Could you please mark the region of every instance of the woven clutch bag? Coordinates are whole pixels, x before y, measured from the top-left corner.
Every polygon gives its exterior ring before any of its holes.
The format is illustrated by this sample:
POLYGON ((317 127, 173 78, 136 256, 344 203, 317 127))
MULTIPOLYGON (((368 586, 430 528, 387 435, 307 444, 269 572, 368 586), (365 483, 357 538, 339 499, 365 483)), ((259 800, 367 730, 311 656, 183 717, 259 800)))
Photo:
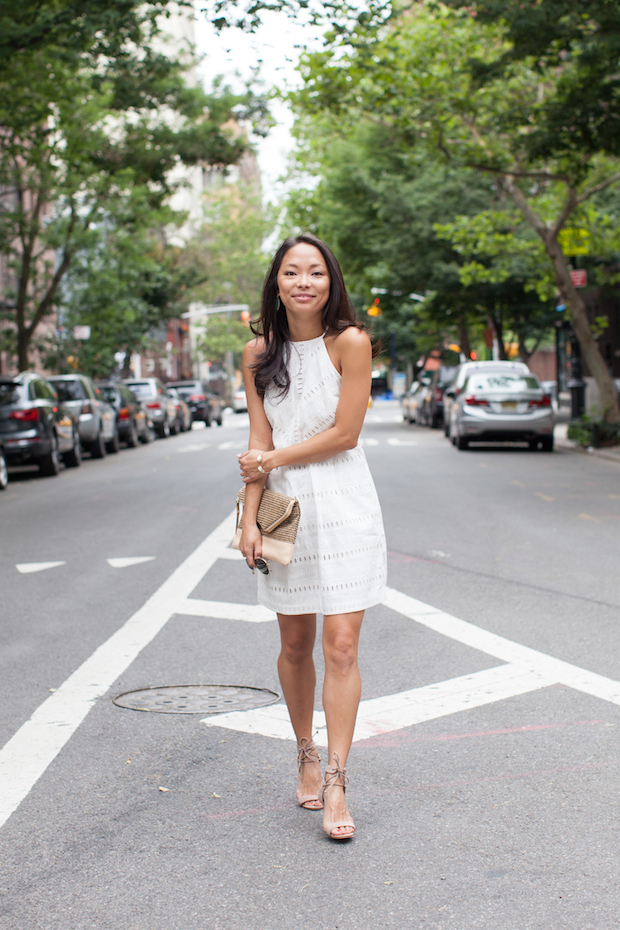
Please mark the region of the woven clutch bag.
MULTIPOLYGON (((290 563, 296 538, 300 517, 300 508, 298 499, 264 488, 257 514, 257 521, 262 537, 262 558, 285 565, 290 563)), ((237 526, 232 548, 239 549, 243 524, 240 508, 244 504, 246 488, 244 487, 237 493, 237 526)))

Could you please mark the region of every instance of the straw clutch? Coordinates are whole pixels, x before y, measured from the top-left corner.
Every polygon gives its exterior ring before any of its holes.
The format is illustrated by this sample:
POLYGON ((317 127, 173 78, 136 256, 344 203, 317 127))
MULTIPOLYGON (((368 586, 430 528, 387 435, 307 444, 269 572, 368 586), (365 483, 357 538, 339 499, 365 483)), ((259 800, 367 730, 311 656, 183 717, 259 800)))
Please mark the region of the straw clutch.
MULTIPOLYGON (((300 508, 298 499, 264 488, 257 514, 257 521, 262 537, 262 558, 288 566, 291 560, 300 518, 300 508)), ((240 508, 245 503, 245 486, 237 493, 237 526, 232 548, 239 549, 243 524, 240 508)))

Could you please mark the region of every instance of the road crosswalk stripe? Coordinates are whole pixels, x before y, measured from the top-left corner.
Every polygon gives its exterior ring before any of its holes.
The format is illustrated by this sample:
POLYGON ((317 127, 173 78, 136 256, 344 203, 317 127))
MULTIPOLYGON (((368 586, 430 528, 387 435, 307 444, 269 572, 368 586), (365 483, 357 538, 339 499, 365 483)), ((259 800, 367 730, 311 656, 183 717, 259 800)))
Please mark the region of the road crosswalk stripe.
POLYGON ((275 621, 277 618, 275 613, 259 605, 218 602, 188 598, 178 604, 175 613, 186 615, 229 620, 236 620, 257 623, 275 621))
MULTIPOLYGON (((357 742, 442 717, 534 691, 548 686, 552 683, 536 673, 508 664, 403 692, 360 702, 353 741, 357 742)), ((201 722, 211 727, 219 727, 286 740, 295 740, 286 705, 279 704, 244 712, 236 712, 204 718, 201 722)), ((314 722, 317 731, 314 738, 317 745, 327 746, 327 735, 324 712, 314 711, 314 722)))

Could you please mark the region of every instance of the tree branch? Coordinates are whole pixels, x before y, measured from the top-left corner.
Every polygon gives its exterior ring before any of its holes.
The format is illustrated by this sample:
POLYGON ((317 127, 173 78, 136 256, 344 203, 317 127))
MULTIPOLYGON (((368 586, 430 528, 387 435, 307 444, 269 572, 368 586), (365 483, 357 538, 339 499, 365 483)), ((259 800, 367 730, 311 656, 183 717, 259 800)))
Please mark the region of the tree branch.
POLYGON ((550 232, 549 228, 543 220, 532 208, 520 188, 516 185, 512 174, 505 174, 503 177, 503 184, 510 195, 530 224, 546 244, 548 240, 550 232))
POLYGON ((576 203, 579 204, 595 194, 605 189, 612 184, 620 180, 620 172, 618 172, 612 175, 604 181, 585 191, 578 197, 576 203))

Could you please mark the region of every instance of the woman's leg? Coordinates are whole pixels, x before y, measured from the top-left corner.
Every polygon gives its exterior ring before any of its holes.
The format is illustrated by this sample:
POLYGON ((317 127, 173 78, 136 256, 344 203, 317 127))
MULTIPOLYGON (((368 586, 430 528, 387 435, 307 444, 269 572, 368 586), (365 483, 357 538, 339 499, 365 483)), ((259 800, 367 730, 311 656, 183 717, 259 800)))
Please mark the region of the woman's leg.
MULTIPOLYGON (((334 765, 334 753, 338 754, 341 766, 345 767, 353 736, 361 692, 361 682, 357 659, 359 638, 364 611, 324 616, 323 635, 323 648, 325 660, 325 676, 323 692, 323 702, 326 718, 328 738, 328 765, 334 765)), ((338 786, 333 786, 324 796, 326 820, 336 821, 350 819, 346 804, 344 790, 338 786)), ((338 828, 335 832, 344 835, 353 832, 347 828, 338 828)))
MULTIPOLYGON (((278 614, 281 640, 281 650, 278 660, 278 673, 291 721, 298 743, 302 739, 311 739, 313 730, 312 723, 315 697, 316 675, 313 658, 313 651, 316 634, 316 614, 294 615, 286 615, 278 614)), ((305 762, 300 768, 298 796, 318 794, 321 784, 321 772, 319 763, 305 762)), ((309 801, 305 806, 320 808, 322 803, 309 801)))

